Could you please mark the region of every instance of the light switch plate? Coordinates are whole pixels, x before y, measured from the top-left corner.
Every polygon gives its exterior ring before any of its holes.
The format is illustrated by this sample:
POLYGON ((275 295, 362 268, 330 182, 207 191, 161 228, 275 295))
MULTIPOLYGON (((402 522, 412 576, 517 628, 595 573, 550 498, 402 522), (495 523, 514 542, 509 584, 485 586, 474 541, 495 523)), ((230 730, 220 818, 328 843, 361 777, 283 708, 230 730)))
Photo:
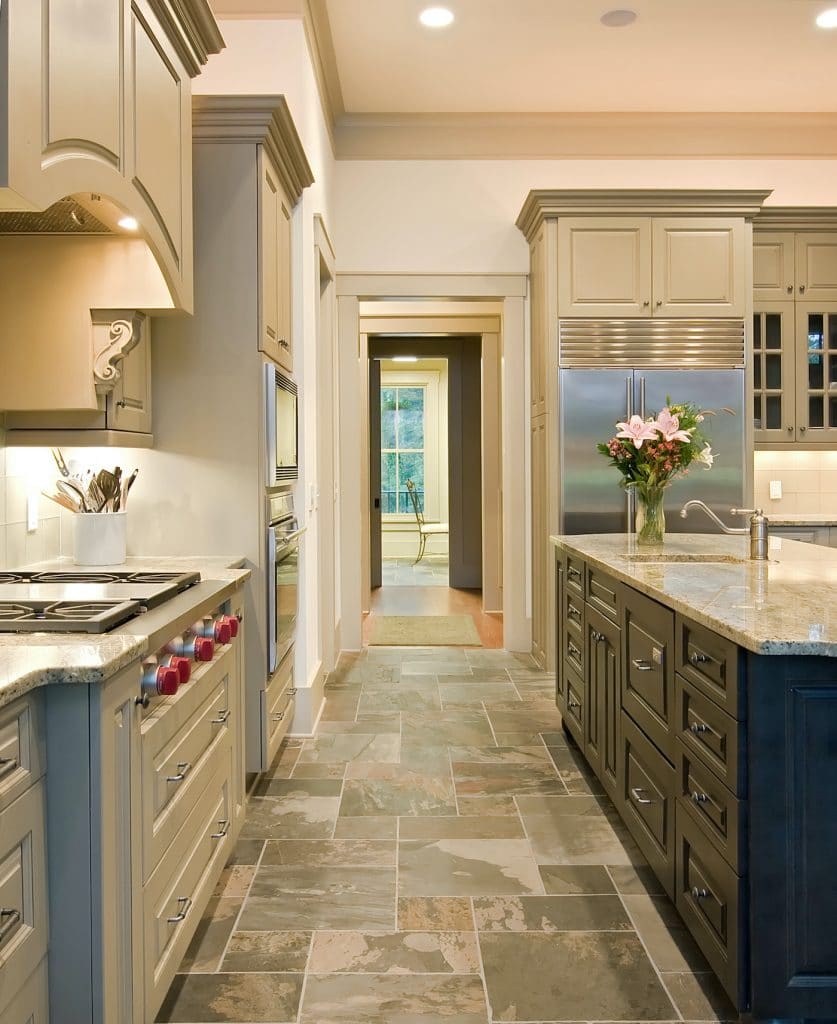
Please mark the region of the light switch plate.
POLYGON ((777 500, 782 498, 782 484, 780 480, 771 480, 769 484, 769 495, 771 499, 777 500))

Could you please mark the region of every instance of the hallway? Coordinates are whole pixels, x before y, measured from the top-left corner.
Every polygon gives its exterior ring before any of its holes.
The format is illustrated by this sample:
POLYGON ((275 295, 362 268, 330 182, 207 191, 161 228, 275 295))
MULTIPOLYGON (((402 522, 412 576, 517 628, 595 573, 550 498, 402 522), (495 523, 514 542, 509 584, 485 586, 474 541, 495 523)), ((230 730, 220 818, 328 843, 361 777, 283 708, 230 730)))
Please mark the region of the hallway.
POLYGON ((158 1016, 159 1022, 250 1024, 485 1024, 502 1021, 702 1021, 738 1019, 676 915, 646 868, 630 838, 567 743, 553 702, 553 679, 530 666, 528 659, 502 651, 451 648, 374 648, 343 658, 327 685, 327 703, 315 738, 288 743, 254 793, 241 839, 158 1016))

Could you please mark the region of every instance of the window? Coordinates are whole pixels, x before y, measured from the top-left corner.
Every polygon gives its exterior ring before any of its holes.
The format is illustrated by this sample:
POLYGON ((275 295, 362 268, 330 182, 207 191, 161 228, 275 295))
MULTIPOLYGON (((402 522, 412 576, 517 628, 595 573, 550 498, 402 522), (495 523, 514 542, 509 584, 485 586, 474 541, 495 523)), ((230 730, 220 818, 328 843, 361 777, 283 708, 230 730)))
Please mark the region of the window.
POLYGON ((396 515, 413 514, 413 509, 406 486, 408 478, 415 484, 421 508, 425 507, 426 429, 426 385, 388 385, 381 387, 381 511, 383 515, 396 515))

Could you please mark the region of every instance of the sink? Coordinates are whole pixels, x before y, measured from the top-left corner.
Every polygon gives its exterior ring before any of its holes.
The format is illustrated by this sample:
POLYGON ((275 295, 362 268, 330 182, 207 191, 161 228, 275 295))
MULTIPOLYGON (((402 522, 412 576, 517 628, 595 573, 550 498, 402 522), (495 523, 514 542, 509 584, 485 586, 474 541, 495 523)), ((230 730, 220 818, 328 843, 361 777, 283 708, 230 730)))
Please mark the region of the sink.
POLYGON ((748 563, 750 559, 728 554, 712 553, 659 552, 642 552, 628 553, 623 556, 626 560, 639 563, 728 563, 739 564, 748 563))

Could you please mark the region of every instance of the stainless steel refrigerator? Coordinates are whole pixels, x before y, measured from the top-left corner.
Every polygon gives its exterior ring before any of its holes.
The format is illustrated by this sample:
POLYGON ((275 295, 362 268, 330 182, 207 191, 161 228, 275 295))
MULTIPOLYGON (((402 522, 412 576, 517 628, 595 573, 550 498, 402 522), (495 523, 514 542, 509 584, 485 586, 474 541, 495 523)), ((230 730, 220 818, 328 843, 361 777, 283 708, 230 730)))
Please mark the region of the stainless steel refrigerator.
POLYGON ((609 440, 616 432, 615 424, 635 413, 644 416, 657 413, 667 402, 689 401, 718 412, 704 423, 717 461, 710 470, 694 464, 687 475, 675 478, 668 489, 665 507, 667 532, 712 532, 718 529, 706 517, 694 512, 686 521, 677 514, 686 500, 700 498, 730 525, 741 525, 728 511, 745 503, 747 491, 744 373, 745 329, 742 319, 696 320, 635 320, 631 321, 595 320, 560 320, 559 325, 559 373, 560 531, 567 534, 629 532, 634 528, 634 498, 619 487, 620 474, 596 449, 596 443, 609 440))

